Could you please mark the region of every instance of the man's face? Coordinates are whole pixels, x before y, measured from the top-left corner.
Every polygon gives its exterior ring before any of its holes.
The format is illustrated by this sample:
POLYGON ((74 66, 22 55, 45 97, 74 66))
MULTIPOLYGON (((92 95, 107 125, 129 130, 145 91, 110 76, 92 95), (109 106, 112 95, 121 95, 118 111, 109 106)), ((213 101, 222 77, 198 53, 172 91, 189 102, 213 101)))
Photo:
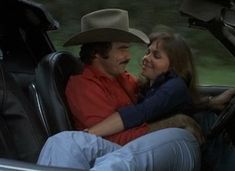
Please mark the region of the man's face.
POLYGON ((112 47, 108 53, 108 57, 107 59, 101 58, 99 58, 100 62, 105 73, 107 73, 109 76, 114 77, 122 73, 126 70, 126 67, 131 58, 129 50, 130 43, 118 42, 112 42, 112 47))

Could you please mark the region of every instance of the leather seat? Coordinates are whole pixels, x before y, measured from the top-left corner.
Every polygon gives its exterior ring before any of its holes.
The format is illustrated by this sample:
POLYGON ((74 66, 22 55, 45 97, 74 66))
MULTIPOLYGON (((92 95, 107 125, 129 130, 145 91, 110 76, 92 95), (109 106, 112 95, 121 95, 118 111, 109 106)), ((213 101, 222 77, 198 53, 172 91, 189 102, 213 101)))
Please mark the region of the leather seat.
POLYGON ((0 158, 5 158, 21 160, 21 161, 36 162, 40 151, 47 137, 42 125, 32 105, 23 92, 20 86, 12 76, 3 69, 2 65, 0 65, 0 158))
POLYGON ((75 57, 71 54, 67 52, 55 52, 46 56, 38 65, 36 69, 35 86, 40 98, 39 97, 40 102, 39 102, 41 109, 40 108, 41 115, 44 120, 45 125, 47 126, 48 134, 52 135, 61 131, 68 130, 73 130, 73 124, 70 118, 71 114, 67 103, 65 95, 65 91, 66 85, 70 75, 75 74, 79 74, 82 70, 82 64, 79 59, 75 57))

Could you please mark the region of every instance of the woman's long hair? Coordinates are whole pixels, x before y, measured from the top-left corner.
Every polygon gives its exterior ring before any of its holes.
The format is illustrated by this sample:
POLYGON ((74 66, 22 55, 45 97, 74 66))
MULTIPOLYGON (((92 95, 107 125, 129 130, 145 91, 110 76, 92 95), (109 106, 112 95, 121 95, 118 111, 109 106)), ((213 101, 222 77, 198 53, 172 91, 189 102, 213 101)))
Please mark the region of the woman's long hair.
POLYGON ((150 34, 149 39, 150 37, 150 44, 151 44, 156 41, 156 45, 159 47, 166 53, 169 58, 170 64, 170 69, 174 71, 177 75, 184 79, 189 89, 189 90, 194 102, 196 102, 198 99, 197 81, 197 77, 194 64, 191 50, 187 44, 181 36, 177 34, 165 32, 155 32, 150 34))

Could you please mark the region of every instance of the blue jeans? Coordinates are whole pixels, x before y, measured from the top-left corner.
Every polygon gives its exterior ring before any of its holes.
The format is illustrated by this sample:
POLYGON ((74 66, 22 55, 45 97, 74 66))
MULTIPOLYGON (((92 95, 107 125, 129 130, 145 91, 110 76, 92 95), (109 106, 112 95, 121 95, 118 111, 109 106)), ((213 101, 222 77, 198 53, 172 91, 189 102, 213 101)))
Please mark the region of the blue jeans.
POLYGON ((48 139, 42 150, 38 160, 38 164, 43 165, 58 166, 62 167, 77 168, 98 171, 104 170, 111 171, 173 171, 200 171, 200 147, 193 135, 184 129, 176 128, 168 128, 145 135, 129 143, 124 146, 120 146, 104 139, 84 132, 72 131, 67 131, 56 134, 48 139))

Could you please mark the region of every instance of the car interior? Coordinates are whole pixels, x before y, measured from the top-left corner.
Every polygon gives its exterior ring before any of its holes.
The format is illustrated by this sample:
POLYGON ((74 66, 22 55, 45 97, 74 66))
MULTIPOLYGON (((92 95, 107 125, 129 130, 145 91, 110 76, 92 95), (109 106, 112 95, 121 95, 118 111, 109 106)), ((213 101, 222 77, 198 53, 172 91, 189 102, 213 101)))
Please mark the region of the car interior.
MULTIPOLYGON (((0 170, 65 170, 75 170, 79 171, 79 169, 60 168, 41 166, 35 164, 37 160, 40 150, 48 137, 62 131, 74 129, 69 108, 64 94, 69 75, 81 73, 83 66, 79 58, 66 51, 57 51, 53 45, 48 35, 47 31, 59 29, 59 24, 44 6, 38 3, 27 0, 2 0, 0 3, 0 18, 1 22, 0 29, 0 170)), ((210 32, 235 56, 235 11, 232 1, 206 0, 184 0, 178 14, 188 18, 189 27, 203 28, 210 32)), ((211 137, 226 129, 235 144, 234 126, 233 125, 235 109, 235 98, 233 98, 230 103, 222 112, 213 126, 211 132, 211 137)), ((216 95, 231 87, 211 86, 200 86, 200 93, 204 95, 216 95)))

